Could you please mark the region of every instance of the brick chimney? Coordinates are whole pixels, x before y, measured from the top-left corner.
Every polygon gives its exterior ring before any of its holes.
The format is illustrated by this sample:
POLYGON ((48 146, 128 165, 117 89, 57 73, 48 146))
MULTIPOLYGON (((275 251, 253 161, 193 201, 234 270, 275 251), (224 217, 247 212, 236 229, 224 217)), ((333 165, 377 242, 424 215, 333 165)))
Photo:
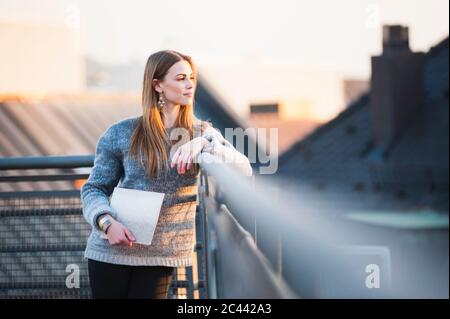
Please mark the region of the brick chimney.
POLYGON ((371 61, 372 65, 371 91, 370 102, 372 134, 376 147, 384 153, 387 152, 392 144, 406 125, 411 116, 420 108, 423 102, 423 87, 422 83, 424 56, 423 52, 412 52, 409 47, 408 31, 408 27, 397 25, 383 26, 383 51, 381 55, 372 57, 371 61))

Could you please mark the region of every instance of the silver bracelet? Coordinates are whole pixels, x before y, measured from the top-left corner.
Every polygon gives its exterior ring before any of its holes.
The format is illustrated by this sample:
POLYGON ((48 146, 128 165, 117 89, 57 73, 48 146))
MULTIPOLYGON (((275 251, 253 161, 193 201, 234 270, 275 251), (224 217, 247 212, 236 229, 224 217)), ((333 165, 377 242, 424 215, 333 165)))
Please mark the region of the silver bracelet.
POLYGON ((100 217, 100 218, 98 221, 98 225, 101 230, 106 233, 107 228, 112 224, 111 218, 113 217, 109 214, 107 213, 100 217))

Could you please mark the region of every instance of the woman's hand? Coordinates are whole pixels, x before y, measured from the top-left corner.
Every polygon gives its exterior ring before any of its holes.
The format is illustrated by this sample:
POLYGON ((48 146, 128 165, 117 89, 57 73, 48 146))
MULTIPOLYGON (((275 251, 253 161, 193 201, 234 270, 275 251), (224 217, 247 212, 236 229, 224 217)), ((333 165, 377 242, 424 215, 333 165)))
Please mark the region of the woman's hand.
POLYGON ((125 245, 131 247, 132 247, 133 242, 137 240, 135 238, 133 235, 126 227, 117 221, 113 220, 111 225, 107 228, 106 233, 108 240, 111 245, 125 245))
POLYGON ((177 150, 173 155, 172 159, 171 168, 173 168, 176 164, 177 170, 179 174, 184 174, 186 170, 190 169, 193 163, 193 160, 199 155, 203 148, 208 142, 205 138, 200 136, 200 137, 195 138, 181 146, 177 150))

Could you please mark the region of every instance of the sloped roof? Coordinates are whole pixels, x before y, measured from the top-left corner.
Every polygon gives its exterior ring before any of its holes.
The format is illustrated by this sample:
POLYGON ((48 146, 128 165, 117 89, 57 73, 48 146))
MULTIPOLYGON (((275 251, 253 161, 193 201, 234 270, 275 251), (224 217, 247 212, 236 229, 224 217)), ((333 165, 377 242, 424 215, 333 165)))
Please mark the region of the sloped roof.
POLYGON ((369 105, 370 93, 363 96, 329 122, 320 127, 280 156, 278 178, 291 183, 312 183, 322 189, 339 185, 337 189, 350 191, 359 194, 365 193, 374 195, 384 193, 404 201, 415 207, 419 205, 448 211, 448 96, 448 38, 427 52, 424 75, 426 102, 422 110, 416 114, 396 142, 385 161, 372 160, 370 152, 373 144, 370 132, 370 114, 369 105))
MULTIPOLYGON (((113 122, 123 117, 130 116, 139 112, 136 96, 124 94, 88 93, 76 95, 54 96, 39 100, 22 98, 14 98, 4 99, 0 104, 0 157, 7 157, 61 155, 89 155, 94 153, 96 142, 101 133, 113 122)), ((75 189, 73 182, 65 181, 56 181, 54 182, 34 182, 0 183, 0 191, 21 191, 63 189, 75 189)), ((61 170, 16 170, 14 171, 0 171, 3 176, 18 175, 49 174, 61 173, 61 170)))
MULTIPOLYGON (((111 124, 121 119, 141 114, 140 95, 129 93, 81 93, 77 95, 53 96, 41 100, 20 98, 11 98, 0 101, 0 157, 63 155, 92 155, 95 151, 95 146, 100 135, 111 124)), ((225 127, 243 127, 247 126, 235 114, 231 112, 209 91, 205 83, 198 83, 194 109, 197 117, 206 120, 211 120, 214 126, 223 131, 225 127)), ((74 189, 72 182, 39 182, 31 183, 21 182, 19 183, 0 183, 0 191, 55 189, 74 189)), ((2 176, 44 173, 48 174, 57 172, 57 170, 33 170, 19 171, 1 171, 2 176)))
POLYGON ((1 133, 3 137, 0 142, 0 156, 27 156, 50 155, 73 155, 92 154, 95 149, 96 141, 102 132, 113 122, 121 118, 138 114, 139 110, 136 97, 130 97, 126 102, 123 98, 116 100, 116 96, 112 95, 108 97, 92 95, 87 97, 71 97, 63 98, 59 97, 46 99, 38 102, 30 101, 9 101, 0 104, 0 120, 3 124, 1 133))

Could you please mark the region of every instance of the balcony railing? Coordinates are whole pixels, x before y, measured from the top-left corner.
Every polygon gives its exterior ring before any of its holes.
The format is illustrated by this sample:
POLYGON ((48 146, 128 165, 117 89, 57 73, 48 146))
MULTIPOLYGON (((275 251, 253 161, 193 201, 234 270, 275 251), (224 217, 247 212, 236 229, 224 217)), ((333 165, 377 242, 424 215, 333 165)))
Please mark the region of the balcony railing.
MULTIPOLYGON (((0 184, 9 185, 13 190, 0 192, 0 298, 91 298, 88 278, 87 263, 83 257, 87 238, 90 232, 90 225, 83 219, 79 187, 90 174, 78 172, 93 165, 94 156, 51 156, 49 157, 36 157, 4 158, 0 159, 0 184), (74 273, 79 274, 79 284, 75 285, 66 282, 74 273), (43 189, 26 190, 33 184, 48 182, 43 189), (51 188, 56 182, 58 187, 51 188), (5 172, 17 172, 9 175, 5 172), (33 170, 32 174, 26 173, 33 170)), ((175 270, 168 298, 194 298, 192 267, 180 267, 175 270)))
MULTIPOLYGON (((90 175, 87 171, 79 173, 93 166, 94 156, 50 156, 38 157, 0 158, 0 184, 30 185, 30 183, 49 182, 50 187, 43 190, 26 190, 27 187, 16 187, 21 190, 0 191, 0 298, 91 298, 86 261, 83 257, 86 241, 90 231, 90 225, 83 219, 79 188, 90 175), (75 267, 79 273, 80 281, 78 287, 68 288, 66 280, 75 267), (51 182, 66 182, 65 186, 52 189, 51 182), (7 176, 5 172, 17 172, 7 176)), ((199 201, 196 218, 196 240, 195 253, 197 262, 191 267, 183 267, 177 268, 172 281, 169 298, 214 298, 232 296, 238 293, 243 296, 249 292, 237 287, 231 287, 229 279, 238 274, 242 277, 239 282, 252 290, 254 284, 246 283, 245 278, 262 284, 265 288, 264 295, 282 298, 290 296, 281 280, 273 271, 267 260, 256 247, 254 238, 256 227, 250 233, 237 222, 219 196, 220 188, 214 184, 213 176, 209 175, 203 167, 200 174, 199 201), (252 266, 243 270, 226 262, 232 260, 235 253, 244 254, 252 266)))
MULTIPOLYGON (((448 271, 448 218, 437 231, 433 229, 432 244, 423 230, 421 234, 369 226, 331 214, 312 209, 307 199, 298 200, 295 192, 284 189, 277 194, 265 182, 244 176, 226 163, 217 163, 209 153, 202 153, 196 224, 195 262, 192 267, 176 268, 168 298, 294 298, 361 297, 366 298, 418 296, 448 295, 448 286, 442 285, 442 279, 448 271), (443 272, 427 273, 410 261, 429 258, 437 265, 430 265, 443 272), (392 271, 418 278, 419 284, 402 287, 406 281, 392 281, 392 271), (371 283, 371 271, 382 275, 377 287, 369 287, 371 283), (422 248, 429 244, 433 246, 432 254, 426 249, 415 249, 419 242, 422 248), (423 284, 438 283, 440 288, 428 288, 423 284), (392 248, 402 259, 392 257, 392 248), (405 246, 412 250, 406 254, 405 246), (407 239, 415 237, 415 243, 407 239)), ((2 186, 0 194, 0 298, 90 298, 90 293, 87 266, 82 254, 91 228, 82 215, 79 187, 89 175, 88 169, 93 165, 94 156, 76 156, 52 157, 0 158, 0 185, 8 185, 9 190, 2 186), (79 286, 68 288, 67 280, 74 271, 79 271, 79 286), (40 189, 27 189, 31 183, 47 183, 40 189), (58 183, 58 187, 52 188, 51 183, 58 183)))

